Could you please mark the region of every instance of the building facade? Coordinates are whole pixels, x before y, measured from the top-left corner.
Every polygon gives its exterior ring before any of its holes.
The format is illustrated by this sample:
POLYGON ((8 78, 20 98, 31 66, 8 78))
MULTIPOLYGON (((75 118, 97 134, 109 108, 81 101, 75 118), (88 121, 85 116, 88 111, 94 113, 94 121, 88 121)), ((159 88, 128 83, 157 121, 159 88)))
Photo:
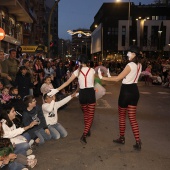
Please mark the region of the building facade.
POLYGON ((18 46, 22 46, 23 50, 23 52, 34 53, 36 48, 39 44, 43 44, 44 46, 44 39, 45 39, 44 35, 46 32, 45 26, 46 22, 45 13, 46 15, 46 7, 44 1, 45 0, 11 0, 5 1, 7 0, 1 0, 0 5, 0 26, 5 32, 5 38, 1 41, 0 42, 0 48, 4 50, 4 52, 8 53, 9 48, 15 48, 18 46))
POLYGON ((169 50, 170 36, 170 16, 169 9, 170 11, 170 6, 161 4, 157 5, 141 5, 143 4, 136 5, 133 3, 120 2, 122 3, 104 3, 99 10, 95 16, 94 21, 90 28, 92 32, 91 40, 92 42, 91 54, 96 57, 97 55, 98 60, 109 59, 116 60, 123 55, 125 55, 130 45, 134 44, 140 46, 142 51, 148 55, 167 55, 169 50))
MULTIPOLYGON (((72 35, 72 53, 73 59, 76 59, 80 54, 84 54, 88 56, 89 59, 91 59, 90 55, 91 43, 91 31, 88 29, 76 29, 69 33, 72 35)), ((70 31, 69 29, 68 33, 70 31)))

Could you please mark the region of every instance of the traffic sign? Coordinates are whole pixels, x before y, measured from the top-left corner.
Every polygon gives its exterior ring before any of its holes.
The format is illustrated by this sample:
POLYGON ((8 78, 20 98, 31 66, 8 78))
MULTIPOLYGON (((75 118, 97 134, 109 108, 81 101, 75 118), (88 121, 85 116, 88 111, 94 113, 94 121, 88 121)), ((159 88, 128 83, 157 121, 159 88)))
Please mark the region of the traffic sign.
POLYGON ((1 27, 0 29, 0 40, 3 40, 5 36, 5 32, 1 27))

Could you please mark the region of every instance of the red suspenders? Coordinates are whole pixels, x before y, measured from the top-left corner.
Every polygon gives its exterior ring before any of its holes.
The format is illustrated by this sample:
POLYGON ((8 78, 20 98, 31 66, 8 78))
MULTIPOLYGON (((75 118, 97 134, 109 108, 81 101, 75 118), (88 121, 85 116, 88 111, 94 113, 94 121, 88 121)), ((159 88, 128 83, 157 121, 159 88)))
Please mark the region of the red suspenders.
POLYGON ((86 79, 88 74, 90 70, 90 68, 89 68, 86 74, 86 75, 81 71, 80 71, 83 75, 85 79, 85 87, 87 87, 87 79, 86 79))
POLYGON ((140 68, 141 65, 139 63, 139 68, 138 68, 136 76, 134 80, 134 84, 136 80, 137 79, 140 68))

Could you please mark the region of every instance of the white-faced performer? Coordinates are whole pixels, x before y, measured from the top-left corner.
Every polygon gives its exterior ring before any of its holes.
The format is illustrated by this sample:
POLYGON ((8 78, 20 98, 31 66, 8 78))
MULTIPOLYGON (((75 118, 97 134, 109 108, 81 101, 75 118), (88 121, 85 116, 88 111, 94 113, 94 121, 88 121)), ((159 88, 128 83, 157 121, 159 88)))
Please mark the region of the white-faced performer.
POLYGON ((99 69, 98 72, 99 78, 106 81, 116 81, 116 82, 122 79, 123 79, 119 96, 118 103, 119 119, 119 123, 120 137, 117 139, 112 141, 121 144, 125 144, 125 137, 126 115, 126 110, 128 113, 128 115, 132 129, 136 142, 136 143, 137 144, 133 145, 134 149, 139 150, 141 149, 141 141, 139 135, 139 129, 138 124, 136 118, 136 111, 137 105, 139 98, 139 93, 137 85, 138 79, 142 69, 142 65, 140 63, 140 59, 141 57, 139 47, 135 46, 131 46, 127 54, 129 62, 124 69, 118 76, 104 77, 101 75, 101 71, 99 69))

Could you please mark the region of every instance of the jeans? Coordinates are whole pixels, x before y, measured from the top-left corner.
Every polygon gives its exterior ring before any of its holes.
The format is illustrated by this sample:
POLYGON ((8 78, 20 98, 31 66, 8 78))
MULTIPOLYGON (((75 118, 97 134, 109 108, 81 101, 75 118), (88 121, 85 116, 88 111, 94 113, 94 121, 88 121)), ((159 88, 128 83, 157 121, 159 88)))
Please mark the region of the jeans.
POLYGON ((31 139, 31 138, 28 132, 25 132, 21 135, 23 136, 27 139, 28 143, 31 139))
POLYGON ((46 134, 44 129, 42 128, 40 129, 35 131, 36 136, 40 139, 40 143, 38 144, 42 144, 46 141, 44 140, 50 140, 51 139, 51 135, 46 134))
POLYGON ((68 134, 64 127, 59 123, 57 123, 53 125, 49 125, 48 127, 50 131, 52 138, 57 139, 59 139, 61 135, 61 137, 66 137, 68 134))
POLYGON ((9 170, 21 170, 26 167, 20 163, 19 163, 15 161, 14 161, 8 164, 8 166, 9 170))
POLYGON ((14 153, 17 154, 21 154, 26 156, 26 151, 31 148, 30 147, 29 143, 25 142, 21 143, 15 145, 14 153))

